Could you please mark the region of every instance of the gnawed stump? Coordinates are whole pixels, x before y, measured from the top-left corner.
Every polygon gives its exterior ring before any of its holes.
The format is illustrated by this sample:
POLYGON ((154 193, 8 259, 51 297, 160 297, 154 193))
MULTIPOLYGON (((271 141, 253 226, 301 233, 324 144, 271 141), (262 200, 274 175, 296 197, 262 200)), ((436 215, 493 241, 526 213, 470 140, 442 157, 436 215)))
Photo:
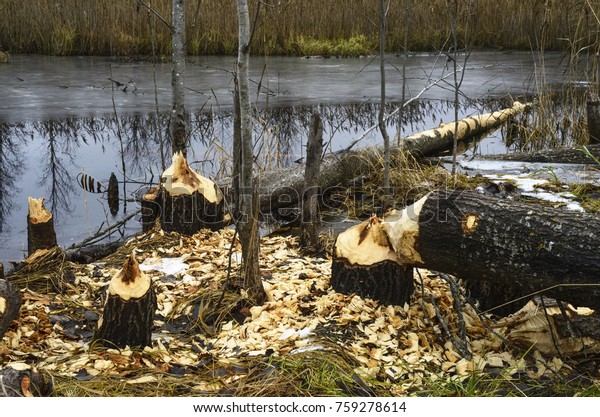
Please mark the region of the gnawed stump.
POLYGON ((154 315, 157 307, 156 295, 151 279, 139 269, 139 264, 132 253, 124 263, 123 268, 113 276, 109 284, 107 299, 102 316, 98 323, 98 329, 94 337, 94 341, 104 346, 123 348, 127 346, 134 347, 141 347, 150 346, 154 315))
POLYGON ((3 279, 0 279, 0 338, 1 340, 6 331, 13 321, 19 318, 19 313, 21 305, 21 293, 16 287, 9 282, 3 279))
POLYGON ((161 177, 161 184, 158 194, 157 200, 160 212, 159 216, 161 228, 168 232, 173 231, 188 235, 192 235, 204 228, 208 228, 212 230, 220 230, 223 226, 223 198, 220 190, 213 181, 200 175, 191 169, 187 161, 181 152, 173 154, 173 161, 170 167, 165 170, 161 177))
POLYGON ((345 231, 337 237, 334 250, 331 279, 331 285, 338 292, 348 294, 353 293, 376 300, 384 304, 404 305, 409 300, 414 288, 412 267, 403 265, 394 250, 381 226, 381 220, 376 215, 371 218, 345 231))
POLYGON ((13 369, 9 364, 7 368, 0 370, 0 397, 47 397, 51 395, 53 391, 52 379, 33 369, 13 369))
POLYGON ((29 196, 28 201, 27 232, 28 232, 28 255, 31 256, 37 249, 49 249, 57 246, 57 242, 52 213, 47 210, 44 205, 44 198, 36 199, 29 196))
POLYGON ((584 307, 576 308, 570 304, 558 302, 550 298, 535 297, 516 313, 497 322, 494 326, 503 332, 507 340, 525 350, 532 348, 547 356, 559 356, 563 355, 569 357, 586 354, 596 354, 600 352, 600 318, 595 311, 584 307))

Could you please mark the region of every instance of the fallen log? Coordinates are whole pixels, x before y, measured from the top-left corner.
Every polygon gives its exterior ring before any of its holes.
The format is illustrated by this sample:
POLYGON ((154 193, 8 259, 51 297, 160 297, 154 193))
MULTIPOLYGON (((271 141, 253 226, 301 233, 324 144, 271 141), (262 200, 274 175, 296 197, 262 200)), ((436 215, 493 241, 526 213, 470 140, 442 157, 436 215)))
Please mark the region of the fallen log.
MULTIPOLYGON (((192 235, 204 228, 208 228, 212 230, 218 230, 222 228, 224 214, 223 197, 218 187, 209 179, 201 176, 192 170, 181 151, 173 154, 173 161, 170 167, 165 170, 161 177, 161 183, 155 201, 159 206, 150 210, 160 219, 161 228, 168 232, 173 231, 188 235, 192 235)), ((147 217, 144 221, 148 223, 151 219, 147 217)))
POLYGON ((94 337, 94 342, 107 347, 114 347, 123 348, 127 346, 134 347, 141 347, 150 346, 154 315, 157 307, 157 301, 155 291, 151 280, 140 268, 135 256, 131 254, 126 260, 122 268, 112 278, 109 284, 108 293, 102 316, 98 323, 98 329, 94 337))
POLYGON ((37 249, 49 249, 57 246, 57 242, 52 213, 47 210, 44 205, 44 198, 36 199, 29 196, 28 201, 27 232, 28 238, 28 255, 31 256, 37 249))
MULTIPOLYGON (((324 157, 321 163, 320 171, 317 181, 324 193, 333 188, 345 184, 350 180, 372 168, 375 163, 382 158, 383 150, 382 146, 374 146, 354 151, 346 149, 324 157)), ((289 168, 266 172, 259 175, 259 195, 261 214, 277 213, 278 209, 295 205, 300 201, 304 184, 304 167, 300 165, 289 168)), ((392 148, 391 153, 397 153, 407 151, 420 156, 434 156, 452 148, 455 123, 451 122, 430 130, 412 135, 401 140, 401 145, 392 148)), ((528 106, 519 102, 515 102, 512 107, 491 113, 466 118, 458 121, 458 141, 463 142, 482 135, 497 128, 511 117, 524 111, 528 106)), ((228 192, 231 190, 231 181, 226 181, 219 185, 228 192)))
POLYGON ((413 291, 413 268, 402 263, 390 243, 378 217, 373 215, 369 220, 354 226, 337 236, 334 249, 330 284, 337 292, 348 294, 354 293, 364 297, 371 298, 385 304, 403 305, 408 302, 413 291))
POLYGON ((532 152, 504 154, 484 155, 478 155, 474 159, 483 160, 494 160, 537 163, 554 163, 577 164, 598 164, 594 158, 600 160, 600 144, 586 145, 589 152, 589 156, 582 148, 558 148, 532 152))
POLYGON ((587 99, 587 119, 589 142, 591 144, 600 144, 600 98, 597 92, 589 92, 587 99))
POLYGON ((6 331, 14 320, 18 319, 21 305, 21 293, 16 287, 9 282, 3 279, 0 279, 0 340, 2 339, 6 331))
POLYGON ((386 218, 382 225, 395 251, 404 265, 422 267, 451 274, 463 280, 488 282, 496 290, 493 297, 479 297, 482 309, 487 310, 515 300, 510 307, 514 312, 533 295, 538 293, 579 306, 600 309, 600 256, 598 256, 600 220, 596 214, 576 212, 529 203, 500 199, 469 190, 433 191, 412 205, 386 218))

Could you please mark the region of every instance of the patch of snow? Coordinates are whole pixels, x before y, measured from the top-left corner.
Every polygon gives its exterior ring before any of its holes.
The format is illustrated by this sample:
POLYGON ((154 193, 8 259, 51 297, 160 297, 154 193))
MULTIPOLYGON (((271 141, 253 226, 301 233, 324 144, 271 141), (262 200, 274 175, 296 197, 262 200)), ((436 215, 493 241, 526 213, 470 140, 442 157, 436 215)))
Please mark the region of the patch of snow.
POLYGON ((183 258, 147 258, 139 266, 142 271, 148 271, 152 270, 162 272, 168 275, 175 275, 180 273, 184 271, 190 267, 184 261, 183 263, 183 258))

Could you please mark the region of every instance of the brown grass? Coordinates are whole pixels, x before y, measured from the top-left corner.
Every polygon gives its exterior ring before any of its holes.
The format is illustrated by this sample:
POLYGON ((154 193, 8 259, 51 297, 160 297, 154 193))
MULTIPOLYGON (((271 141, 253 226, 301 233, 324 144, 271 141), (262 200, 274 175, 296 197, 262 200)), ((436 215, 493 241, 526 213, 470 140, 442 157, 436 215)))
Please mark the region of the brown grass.
MULTIPOLYGON (((149 55, 152 51, 152 37, 156 39, 157 55, 170 54, 170 30, 143 6, 138 6, 135 0, 92 1, 60 0, 49 2, 45 0, 3 0, 0 4, 0 49, 16 53, 115 55, 149 55)), ((461 3, 461 15, 458 30, 463 47, 473 48, 538 49, 541 45, 547 50, 565 50, 570 47, 598 49, 598 24, 591 8, 600 9, 598 0, 581 1, 515 0, 495 1, 474 0, 461 3)), ((376 46, 378 13, 373 0, 285 0, 278 2, 269 0, 262 2, 252 50, 258 54, 310 54, 325 50, 340 54, 363 53, 366 45, 376 46), (360 39, 357 51, 347 50, 343 45, 351 38, 360 39)), ((188 0, 187 5, 187 48, 189 54, 233 54, 236 47, 237 27, 235 3, 231 0, 203 0, 196 15, 198 0, 188 0)), ((414 51, 446 49, 450 23, 445 0, 425 0, 412 3, 409 22, 410 26, 409 49, 414 51)), ((402 50, 404 3, 391 1, 388 19, 387 51, 402 50)), ((146 0, 168 23, 171 19, 171 1, 146 0)), ((257 1, 250 0, 251 16, 255 15, 257 1)))

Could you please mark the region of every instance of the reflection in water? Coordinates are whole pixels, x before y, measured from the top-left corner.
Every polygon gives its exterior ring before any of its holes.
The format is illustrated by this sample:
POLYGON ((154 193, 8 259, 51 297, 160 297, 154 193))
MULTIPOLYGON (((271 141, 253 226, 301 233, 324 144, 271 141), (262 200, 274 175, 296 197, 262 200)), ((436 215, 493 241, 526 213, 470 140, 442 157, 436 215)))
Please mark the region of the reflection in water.
MULTIPOLYGON (((170 162, 170 143, 161 143, 160 138, 169 138, 169 114, 150 113, 100 117, 74 118, 0 126, 0 226, 10 215, 12 224, 17 224, 12 236, 5 230, 0 235, 0 239, 9 246, 0 250, 0 261, 14 258, 25 237, 26 204, 22 203, 27 196, 46 197, 49 207, 57 218, 57 234, 61 242, 76 243, 97 230, 102 222, 111 221, 105 194, 89 194, 78 185, 77 174, 84 173, 106 184, 113 171, 119 179, 124 179, 122 157, 124 162, 128 195, 123 195, 123 186, 119 191, 121 200, 132 200, 146 185, 158 183, 160 174, 170 162), (123 139, 123 148, 119 140, 120 134, 123 139), (14 205, 17 195, 20 201, 14 205), (28 175, 23 177, 24 169, 28 175)), ((324 125, 324 152, 334 152, 344 148, 367 129, 377 123, 378 104, 368 101, 363 103, 331 105, 309 105, 256 109, 254 115, 256 170, 266 170, 301 162, 312 112, 319 112, 324 125)), ((193 167, 204 175, 213 179, 231 174, 231 146, 233 126, 232 112, 205 112, 188 113, 189 143, 188 158, 193 167)), ((453 119, 453 102, 420 100, 413 102, 404 111, 403 137, 453 119)), ((460 117, 499 109, 507 104, 496 101, 463 102, 460 117)), ((378 131, 374 132, 357 145, 364 146, 381 142, 378 131)), ((396 119, 390 119, 387 124, 391 136, 396 133, 396 119)), ((389 102, 385 112, 392 112, 398 104, 389 102)), ((141 228, 137 226, 130 233, 136 232, 141 228)), ((496 148, 497 153, 507 148, 496 148)))
POLYGON ((18 178, 23 174, 24 168, 20 147, 21 140, 19 127, 12 127, 6 124, 0 124, 0 232, 4 232, 5 219, 8 214, 14 207, 13 199, 20 191, 16 184, 18 178))

